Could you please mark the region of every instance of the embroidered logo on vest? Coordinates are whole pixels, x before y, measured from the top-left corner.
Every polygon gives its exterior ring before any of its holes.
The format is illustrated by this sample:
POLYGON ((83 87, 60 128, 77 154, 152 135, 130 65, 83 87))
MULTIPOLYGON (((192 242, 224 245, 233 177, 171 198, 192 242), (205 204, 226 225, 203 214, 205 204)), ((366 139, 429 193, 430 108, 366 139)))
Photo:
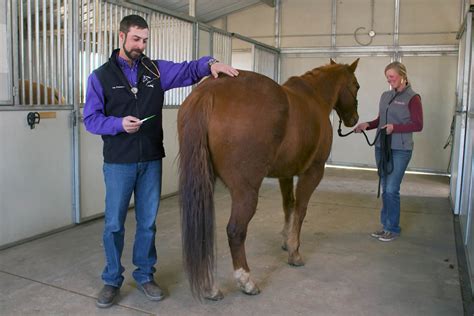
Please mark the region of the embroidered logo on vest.
POLYGON ((146 75, 143 75, 142 82, 147 86, 145 87, 154 88, 154 84, 153 82, 157 79, 146 75))

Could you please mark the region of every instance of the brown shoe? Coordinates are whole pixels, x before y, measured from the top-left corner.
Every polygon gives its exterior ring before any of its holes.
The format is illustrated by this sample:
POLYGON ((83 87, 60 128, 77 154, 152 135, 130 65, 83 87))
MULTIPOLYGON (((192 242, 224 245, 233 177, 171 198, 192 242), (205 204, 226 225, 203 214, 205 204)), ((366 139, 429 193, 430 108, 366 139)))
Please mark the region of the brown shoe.
POLYGON ((148 299, 155 301, 159 301, 163 299, 164 297, 164 293, 160 287, 152 280, 152 281, 141 284, 138 285, 138 289, 139 289, 145 294, 148 299))
POLYGON ((388 242, 392 241, 398 238, 399 236, 399 234, 386 231, 383 235, 378 238, 379 241, 388 242))
POLYGON ((382 228, 381 230, 376 231, 370 234, 371 236, 372 237, 377 238, 377 239, 381 237, 385 234, 385 232, 382 228))
POLYGON ((97 298, 96 305, 101 308, 107 308, 113 305, 115 300, 119 293, 120 289, 116 287, 109 285, 104 285, 104 286, 99 293, 97 298))

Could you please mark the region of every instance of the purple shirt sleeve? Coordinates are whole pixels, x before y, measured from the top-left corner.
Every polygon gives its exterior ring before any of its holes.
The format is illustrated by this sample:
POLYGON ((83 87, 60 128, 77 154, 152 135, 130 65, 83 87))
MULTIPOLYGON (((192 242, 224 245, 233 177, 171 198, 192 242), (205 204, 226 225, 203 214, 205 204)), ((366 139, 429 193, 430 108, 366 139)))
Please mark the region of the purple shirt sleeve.
MULTIPOLYGON (((84 123, 86 130, 94 134, 103 135, 115 135, 124 131, 121 117, 106 116, 104 110, 104 103, 105 105, 103 90, 102 86, 94 72, 89 76, 86 95, 86 100, 83 113, 84 117, 84 123)), ((213 57, 206 56, 197 60, 188 62, 176 63, 169 61, 159 60, 155 61, 160 72, 162 89, 165 91, 175 88, 188 86, 198 82, 204 77, 210 75, 210 71, 208 61, 213 57)))
POLYGON ((206 56, 197 60, 188 62, 177 63, 161 60, 156 61, 160 72, 162 89, 165 91, 172 89, 191 85, 199 82, 202 78, 211 74, 209 67, 208 62, 212 57, 206 56))
POLYGON ((94 134, 103 135, 115 135, 124 131, 122 124, 122 118, 110 116, 106 116, 104 112, 104 98, 103 89, 95 73, 93 73, 88 77, 88 82, 86 96, 86 100, 83 113, 86 130, 94 134))

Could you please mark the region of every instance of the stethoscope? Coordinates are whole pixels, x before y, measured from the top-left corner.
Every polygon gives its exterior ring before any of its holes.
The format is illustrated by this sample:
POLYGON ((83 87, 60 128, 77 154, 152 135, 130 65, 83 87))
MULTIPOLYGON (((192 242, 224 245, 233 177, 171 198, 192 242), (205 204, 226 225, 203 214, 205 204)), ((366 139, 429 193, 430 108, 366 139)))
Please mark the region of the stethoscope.
POLYGON ((155 79, 159 79, 160 77, 160 73, 155 63, 149 59, 149 58, 144 55, 141 58, 141 62, 146 69, 156 77, 155 79), (155 73, 153 70, 151 70, 143 61, 146 59, 150 60, 151 63, 156 71, 155 73))

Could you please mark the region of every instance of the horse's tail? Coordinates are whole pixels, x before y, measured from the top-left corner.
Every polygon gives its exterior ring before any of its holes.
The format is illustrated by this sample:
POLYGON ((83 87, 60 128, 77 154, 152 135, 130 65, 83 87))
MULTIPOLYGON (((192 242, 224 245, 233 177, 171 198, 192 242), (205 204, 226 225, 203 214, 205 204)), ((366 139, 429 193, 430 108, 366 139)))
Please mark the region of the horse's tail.
POLYGON ((210 290, 214 282, 214 271, 215 253, 214 238, 215 222, 213 196, 215 177, 208 144, 208 128, 209 116, 212 109, 212 96, 194 93, 187 98, 181 107, 178 114, 179 154, 179 183, 181 211, 183 254, 184 268, 190 283, 191 290, 194 296, 201 299, 206 290, 210 290))

